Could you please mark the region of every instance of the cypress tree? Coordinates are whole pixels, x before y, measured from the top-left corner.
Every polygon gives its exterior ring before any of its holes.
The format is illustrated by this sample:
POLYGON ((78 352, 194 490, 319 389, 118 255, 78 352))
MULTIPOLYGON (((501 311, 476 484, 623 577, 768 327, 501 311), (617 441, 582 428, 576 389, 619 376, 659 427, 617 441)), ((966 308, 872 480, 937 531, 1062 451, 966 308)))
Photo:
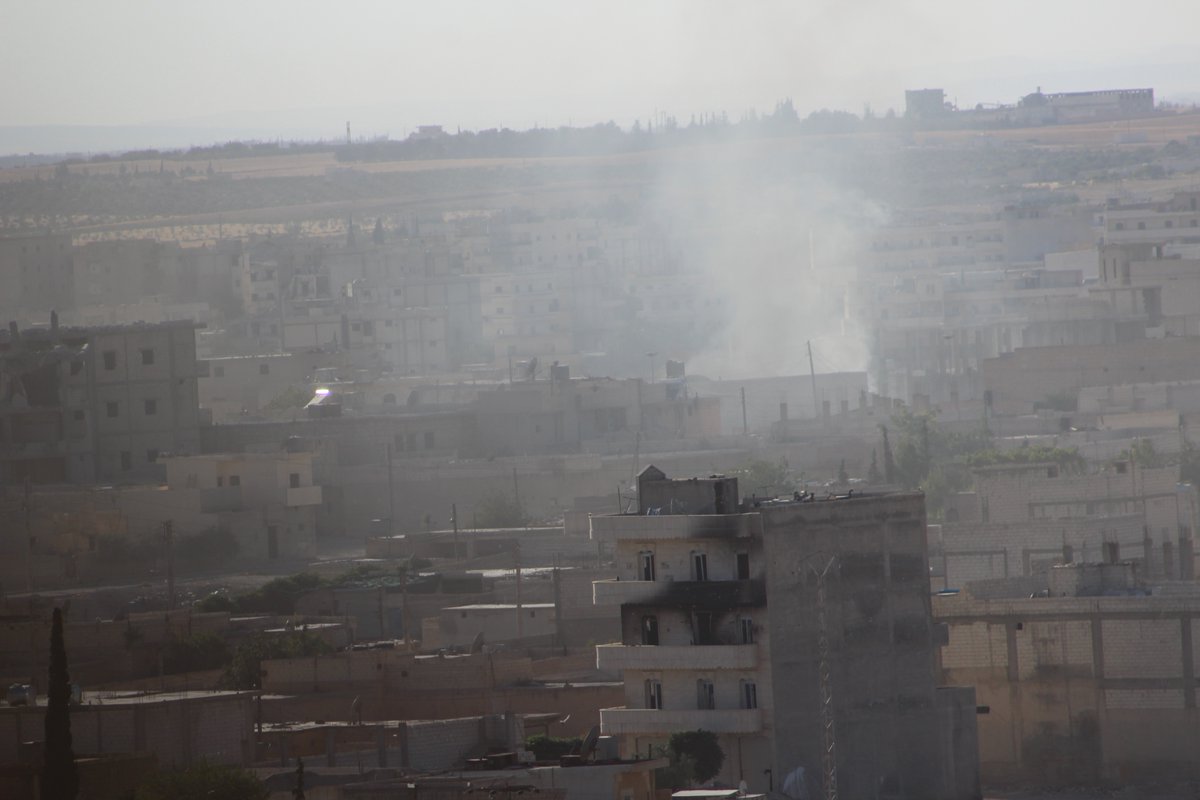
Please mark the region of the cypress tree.
POLYGON ((884 480, 889 484, 894 483, 896 478, 895 471, 895 463, 890 443, 888 431, 887 427, 881 424, 880 428, 882 435, 882 443, 884 467, 884 480))
POLYGON ((41 800, 75 800, 78 792, 78 774, 73 751, 70 727, 70 711, 71 691, 66 652, 63 637, 62 609, 55 607, 53 617, 50 646, 48 700, 44 724, 44 763, 41 778, 41 800))

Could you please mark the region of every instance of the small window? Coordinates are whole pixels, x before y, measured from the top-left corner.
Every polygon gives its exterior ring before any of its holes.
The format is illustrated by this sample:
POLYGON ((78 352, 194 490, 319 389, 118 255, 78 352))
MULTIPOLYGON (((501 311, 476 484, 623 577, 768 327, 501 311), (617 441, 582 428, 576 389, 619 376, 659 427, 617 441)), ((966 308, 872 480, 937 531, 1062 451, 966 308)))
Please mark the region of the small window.
POLYGON ((744 680, 741 683, 741 704, 743 709, 754 709, 758 707, 757 702, 757 690, 756 683, 752 681, 744 680))
POLYGON ((132 468, 132 455, 130 451, 121 451, 120 457, 121 467, 122 471, 130 471, 132 468))
POLYGON ((269 375, 269 364, 265 363, 259 364, 259 375, 269 375))
POLYGON ((300 488, 300 477, 299 473, 291 473, 289 476, 289 484, 290 488, 300 488))
POLYGON ((650 679, 645 682, 645 704, 647 709, 662 709, 663 705, 662 686, 660 681, 655 679, 650 679))
POLYGON ((655 560, 654 553, 649 551, 645 551, 639 554, 639 579, 645 581, 655 581, 655 560))
POLYGON ((140 350, 142 365, 153 365, 155 362, 155 351, 151 348, 144 348, 140 350))
POLYGON ((703 646, 716 644, 715 618, 713 613, 709 612, 696 612, 694 616, 694 644, 703 646))
POLYGON ((240 486, 240 476, 236 475, 231 475, 229 478, 229 487, 235 487, 240 486))
POLYGON ((692 554, 693 570, 693 580, 698 581, 708 581, 707 562, 707 558, 706 554, 697 552, 692 554))
POLYGON ((69 372, 73 376, 78 374, 82 371, 83 365, 82 361, 78 360, 73 360, 70 364, 69 372))
POLYGON ((104 351, 103 356, 103 361, 105 370, 115 370, 117 366, 117 356, 116 351, 110 350, 108 351, 104 351))
POLYGON ((697 709, 702 710, 711 710, 715 709, 715 689, 712 681, 707 679, 697 679, 697 709))
POLYGON ((655 646, 659 645, 659 634, 657 617, 653 615, 642 616, 641 625, 641 641, 642 645, 655 646))
POLYGON ((750 565, 748 553, 738 553, 736 557, 737 580, 750 580, 750 565))
POLYGON ((752 618, 746 617, 740 618, 740 628, 742 644, 753 644, 755 628, 752 618))
POLYGON ((110 418, 115 418, 119 416, 119 403, 116 401, 108 401, 106 404, 106 415, 110 418))
POLYGON ((157 409, 157 403, 156 399, 146 399, 144 402, 144 411, 145 415, 150 416, 156 415, 157 409))

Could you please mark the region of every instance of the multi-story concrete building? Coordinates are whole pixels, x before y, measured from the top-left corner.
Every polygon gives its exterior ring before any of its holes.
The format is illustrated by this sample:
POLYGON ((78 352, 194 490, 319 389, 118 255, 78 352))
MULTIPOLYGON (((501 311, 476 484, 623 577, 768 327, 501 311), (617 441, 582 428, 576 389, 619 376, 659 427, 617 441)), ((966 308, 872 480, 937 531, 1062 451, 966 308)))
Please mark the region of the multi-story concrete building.
POLYGON ((1151 242, 1155 243, 1178 242, 1200 242, 1200 191, 1179 191, 1168 199, 1150 200, 1138 202, 1124 202, 1115 198, 1108 202, 1103 213, 1104 239, 1105 243, 1151 242))
POLYGON ((8 237, 0 238, 0 312, 5 320, 24 317, 33 312, 47 313, 52 310, 69 308, 74 302, 74 263, 71 236, 62 234, 49 234, 37 236, 8 237))
MULTIPOLYGON (((935 597, 933 607, 937 620, 949 627, 949 644, 940 652, 941 679, 950 684, 975 686, 979 702, 990 709, 979 721, 980 758, 984 777, 991 782, 1075 785, 1108 782, 1123 784, 1197 778, 1196 667, 1200 637, 1200 600, 1191 581, 1157 585, 1109 586, 1102 591, 1047 590, 1032 598, 1028 589, 989 599, 967 591, 935 597)), ((1059 565, 1053 572, 1082 573, 1129 569, 1129 564, 1059 565)))
POLYGON ((163 453, 194 453, 199 451, 198 364, 195 353, 195 330, 192 322, 76 329, 57 327, 0 334, 0 465, 0 481, 71 482, 113 482, 161 478, 156 462, 163 453))
POLYGON ((946 511, 947 522, 937 528, 931 527, 931 550, 936 550, 935 565, 941 567, 945 586, 961 586, 970 581, 998 578, 1031 577, 1058 562, 1065 549, 1083 560, 1098 559, 1105 543, 1115 543, 1129 553, 1141 554, 1144 570, 1155 575, 1170 571, 1159 549, 1190 548, 1198 500, 1195 488, 1179 481, 1178 467, 1145 468, 1126 459, 1109 464, 1105 469, 1092 473, 1074 474, 1055 463, 1005 464, 974 469, 975 492, 960 494, 946 511))
POLYGON ((930 611, 923 497, 917 493, 854 497, 820 502, 739 503, 737 479, 714 476, 708 479, 670 480, 658 469, 648 466, 639 477, 637 514, 591 518, 592 536, 614 541, 618 578, 593 584, 596 603, 621 604, 623 642, 597 647, 598 667, 624 673, 626 706, 601 711, 601 731, 621 738, 622 753, 646 753, 666 744, 672 732, 702 729, 717 733, 726 757, 719 780, 762 791, 796 774, 814 795, 823 781, 822 753, 828 744, 822 698, 830 694, 841 797, 876 798, 884 790, 916 797, 963 798, 979 796, 973 694, 968 690, 938 690, 934 683, 935 630, 930 611), (820 655, 822 633, 828 640, 827 660, 820 655))

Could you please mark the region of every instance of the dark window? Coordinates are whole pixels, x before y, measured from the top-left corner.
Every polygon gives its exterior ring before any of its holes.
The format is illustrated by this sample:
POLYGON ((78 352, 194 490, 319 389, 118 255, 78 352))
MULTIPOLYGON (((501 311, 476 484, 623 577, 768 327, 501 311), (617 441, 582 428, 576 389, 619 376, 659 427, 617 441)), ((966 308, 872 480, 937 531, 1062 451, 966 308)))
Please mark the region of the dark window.
POLYGON ((106 413, 108 418, 115 418, 119 416, 119 404, 115 401, 108 401, 106 404, 106 413))
POLYGON ((300 488, 300 477, 299 473, 291 473, 289 476, 289 484, 291 488, 300 488))
POLYGON ((694 617, 695 629, 695 639, 694 644, 699 645, 709 645, 716 644, 714 615, 710 612, 697 612, 694 617))
POLYGON ((640 553, 639 560, 639 579, 645 581, 655 581, 655 562, 653 552, 648 551, 640 553))
POLYGON ((82 361, 78 360, 73 360, 70 364, 70 375, 77 375, 82 371, 83 365, 82 361))
POLYGON ((146 399, 144 402, 144 411, 147 416, 155 415, 157 410, 157 401, 154 399, 146 399))
POLYGON ((659 634, 657 617, 652 615, 642 616, 641 625, 641 643, 644 645, 650 645, 657 646, 659 643, 659 634))
POLYGON ((746 709, 753 709, 757 708, 757 688, 755 682, 743 680, 741 684, 742 707, 746 709))
POLYGON ((743 644, 754 644, 754 627, 753 620, 747 616, 740 619, 741 640, 743 644))
POLYGON ((132 469, 132 455, 130 451, 121 451, 120 457, 121 469, 124 471, 128 471, 132 469))
POLYGON ((693 579, 696 581, 708 581, 707 562, 707 557, 705 553, 693 553, 693 579))
POLYGON ((104 368, 107 370, 115 370, 117 365, 117 356, 116 351, 111 350, 103 352, 103 358, 104 368))
POLYGON ((144 348, 140 350, 142 363, 144 365, 153 365, 155 362, 155 351, 151 348, 144 348))
POLYGON ((738 553, 736 557, 737 580, 746 580, 750 579, 750 565, 748 553, 738 553))
POLYGON ((701 710, 710 710, 715 709, 715 690, 712 681, 707 679, 697 679, 697 708, 701 710))
POLYGON ((236 475, 231 475, 229 478, 229 487, 235 487, 240 486, 240 476, 236 475))
POLYGON ((647 709, 663 709, 663 704, 661 681, 652 679, 645 682, 645 704, 647 709))

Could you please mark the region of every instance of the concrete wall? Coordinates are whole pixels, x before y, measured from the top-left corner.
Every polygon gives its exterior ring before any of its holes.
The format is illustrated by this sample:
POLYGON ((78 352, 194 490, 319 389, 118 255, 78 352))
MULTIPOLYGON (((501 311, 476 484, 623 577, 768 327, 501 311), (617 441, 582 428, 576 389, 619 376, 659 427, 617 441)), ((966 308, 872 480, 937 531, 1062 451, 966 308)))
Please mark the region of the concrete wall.
POLYGON ((816 570, 824 569, 832 556, 837 558, 826 580, 826 607, 839 761, 840 795, 849 798, 875 798, 881 779, 897 780, 912 797, 972 797, 955 782, 947 783, 946 761, 954 755, 945 751, 943 721, 935 696, 932 621, 928 591, 924 502, 918 493, 852 500, 790 505, 764 512, 768 599, 768 625, 773 632, 770 656, 775 706, 775 773, 782 776, 803 765, 812 780, 811 792, 819 790, 821 742, 816 570))
POLYGON ((942 680, 957 685, 975 685, 979 703, 991 710, 979 718, 980 753, 984 777, 990 782, 1017 782, 1047 784, 1154 781, 1198 776, 1193 754, 1200 741, 1200 719, 1196 714, 1194 664, 1200 654, 1200 604, 1195 596, 1175 598, 1052 598, 987 602, 961 596, 935 600, 937 618, 949 624, 949 643, 940 654, 942 680))

